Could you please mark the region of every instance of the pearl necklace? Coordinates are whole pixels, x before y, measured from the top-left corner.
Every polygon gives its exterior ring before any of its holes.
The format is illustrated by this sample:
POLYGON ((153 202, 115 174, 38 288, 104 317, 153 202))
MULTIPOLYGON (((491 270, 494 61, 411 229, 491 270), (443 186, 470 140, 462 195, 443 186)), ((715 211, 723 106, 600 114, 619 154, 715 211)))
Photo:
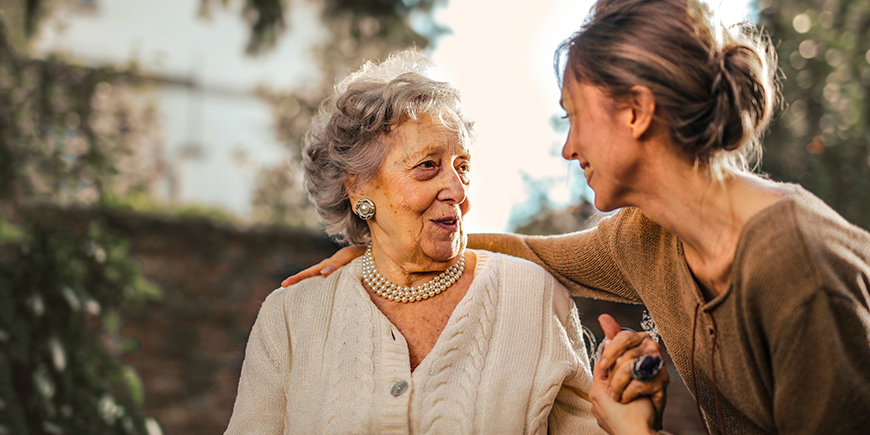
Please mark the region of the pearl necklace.
POLYGON ((378 295, 391 301, 404 303, 420 301, 436 296, 447 289, 461 277, 465 266, 465 259, 464 254, 458 262, 423 285, 411 288, 394 284, 382 276, 374 265, 371 244, 363 256, 363 277, 366 284, 378 295))

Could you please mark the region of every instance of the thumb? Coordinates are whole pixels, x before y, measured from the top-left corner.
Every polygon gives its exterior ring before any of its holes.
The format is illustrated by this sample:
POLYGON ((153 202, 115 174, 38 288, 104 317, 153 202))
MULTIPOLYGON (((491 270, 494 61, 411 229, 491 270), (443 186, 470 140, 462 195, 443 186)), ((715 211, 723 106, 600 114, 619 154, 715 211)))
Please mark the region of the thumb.
POLYGON ((604 331, 607 338, 612 340, 621 330, 621 327, 617 321, 613 317, 608 314, 603 314, 598 317, 600 325, 604 331))

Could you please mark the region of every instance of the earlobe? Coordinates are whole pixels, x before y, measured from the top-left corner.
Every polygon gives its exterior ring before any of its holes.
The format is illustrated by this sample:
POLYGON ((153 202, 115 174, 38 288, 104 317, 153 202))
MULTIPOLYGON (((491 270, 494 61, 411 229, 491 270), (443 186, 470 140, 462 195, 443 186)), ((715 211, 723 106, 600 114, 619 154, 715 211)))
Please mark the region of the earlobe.
POLYGON ((631 107, 632 115, 630 124, 630 128, 634 139, 640 139, 649 129, 653 121, 655 110, 655 99, 650 89, 644 86, 637 85, 632 88, 633 96, 631 103, 631 107))

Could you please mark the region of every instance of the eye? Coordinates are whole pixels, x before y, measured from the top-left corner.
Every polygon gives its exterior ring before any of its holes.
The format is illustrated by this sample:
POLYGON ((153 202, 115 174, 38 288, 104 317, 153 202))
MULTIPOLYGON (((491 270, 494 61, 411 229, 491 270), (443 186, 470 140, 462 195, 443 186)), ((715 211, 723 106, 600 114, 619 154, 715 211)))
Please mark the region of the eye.
POLYGON ((419 180, 427 180, 432 178, 437 175, 439 171, 439 166, 437 161, 431 160, 426 160, 417 164, 413 169, 413 173, 415 178, 419 180))
POLYGON ((470 164, 467 162, 462 162, 457 165, 457 171, 462 181, 467 185, 470 181, 470 164))

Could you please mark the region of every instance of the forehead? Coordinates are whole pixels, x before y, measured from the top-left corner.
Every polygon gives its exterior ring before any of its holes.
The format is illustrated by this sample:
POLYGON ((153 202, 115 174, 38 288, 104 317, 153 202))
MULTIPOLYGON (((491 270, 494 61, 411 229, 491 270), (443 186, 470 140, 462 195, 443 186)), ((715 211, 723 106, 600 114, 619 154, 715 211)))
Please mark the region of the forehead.
POLYGON ((398 154, 405 158, 411 158, 423 154, 430 154, 438 152, 449 152, 459 154, 468 154, 468 139, 464 129, 460 130, 461 123, 457 118, 447 121, 452 125, 447 125, 437 118, 429 115, 421 115, 416 121, 412 119, 407 121, 390 133, 389 137, 394 144, 399 145, 394 148, 392 154, 398 154))
POLYGON ((561 90, 561 94, 559 102, 562 107, 565 108, 575 103, 579 96, 581 89, 577 80, 573 76, 573 74, 567 74, 563 81, 563 85, 561 90))
POLYGON ((579 81, 573 78, 566 78, 562 91, 560 101, 561 106, 565 109, 573 108, 576 109, 587 107, 609 111, 613 108, 615 101, 606 94, 604 90, 592 84, 579 81))

